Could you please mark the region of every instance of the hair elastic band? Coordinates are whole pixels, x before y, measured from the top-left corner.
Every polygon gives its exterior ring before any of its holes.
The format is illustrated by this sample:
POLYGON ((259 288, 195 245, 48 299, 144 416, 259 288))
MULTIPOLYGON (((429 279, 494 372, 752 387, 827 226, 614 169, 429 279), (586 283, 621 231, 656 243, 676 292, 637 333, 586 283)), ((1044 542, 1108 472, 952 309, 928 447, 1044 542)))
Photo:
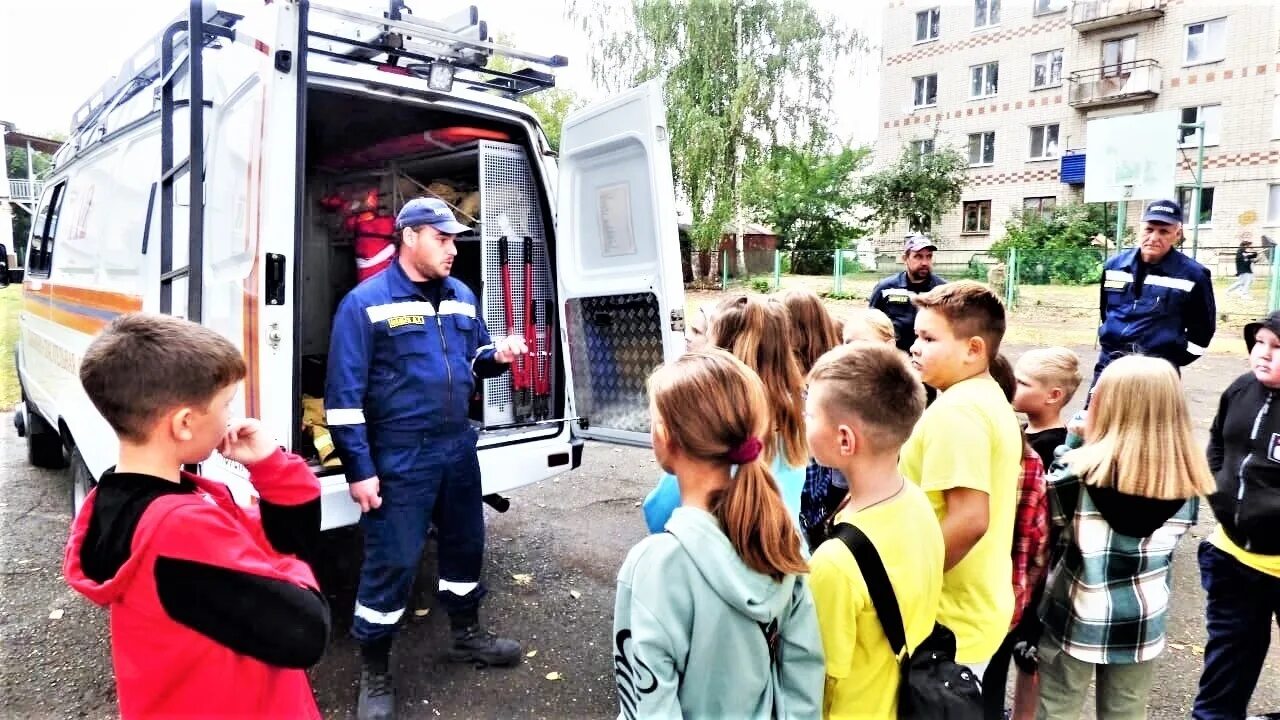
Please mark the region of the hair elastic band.
POLYGON ((755 437, 749 437, 736 447, 731 449, 726 458, 734 464, 739 465, 754 462, 759 456, 763 447, 761 440, 755 437))

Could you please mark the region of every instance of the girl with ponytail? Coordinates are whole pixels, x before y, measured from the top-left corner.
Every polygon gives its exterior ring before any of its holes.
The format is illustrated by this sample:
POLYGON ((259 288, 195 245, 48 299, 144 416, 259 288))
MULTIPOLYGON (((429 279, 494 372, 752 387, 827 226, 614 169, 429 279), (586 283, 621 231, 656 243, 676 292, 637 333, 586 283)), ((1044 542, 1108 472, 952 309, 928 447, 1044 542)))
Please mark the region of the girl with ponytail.
MULTIPOLYGON (((786 307, 780 302, 740 295, 726 298, 715 308, 707 335, 711 345, 728 351, 758 376, 764 389, 768 424, 761 436, 762 453, 794 525, 798 526, 808 453, 802 409, 803 377, 793 349, 791 319, 786 307)), ((646 497, 643 507, 646 523, 651 532, 661 532, 672 511, 681 502, 675 479, 669 472, 659 479, 657 487, 646 497)))
POLYGON ((656 371, 649 380, 654 454, 661 467, 677 479, 680 502, 661 533, 648 536, 630 551, 619 574, 614 624, 615 673, 622 718, 816 717, 821 714, 825 675, 818 624, 806 579, 807 568, 795 524, 784 505, 763 454, 772 420, 761 378, 728 352, 716 349, 691 353, 656 371))

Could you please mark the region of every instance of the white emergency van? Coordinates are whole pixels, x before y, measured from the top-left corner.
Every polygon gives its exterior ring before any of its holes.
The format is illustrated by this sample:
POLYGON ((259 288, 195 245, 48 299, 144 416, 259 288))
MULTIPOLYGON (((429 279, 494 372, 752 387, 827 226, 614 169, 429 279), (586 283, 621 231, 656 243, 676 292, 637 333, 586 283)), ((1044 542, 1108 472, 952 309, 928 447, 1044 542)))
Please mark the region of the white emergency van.
MULTIPOLYGON (((359 518, 323 428, 323 381, 332 317, 340 298, 388 252, 360 250, 379 236, 359 230, 363 221, 393 215, 410 197, 440 196, 473 228, 459 239, 453 274, 475 290, 494 339, 516 332, 526 338, 543 373, 520 388, 509 374, 485 381, 471 404, 487 501, 501 507, 500 493, 578 467, 585 437, 639 444, 649 440, 645 380, 651 369, 683 352, 683 295, 665 111, 660 84, 650 83, 576 112, 565 120, 558 157, 521 96, 555 85, 552 73, 532 68, 507 72, 485 67, 495 54, 553 69, 566 61, 494 45, 474 7, 443 21, 416 17, 398 0, 376 11, 358 12, 305 0, 268 2, 241 16, 192 0, 190 8, 137 53, 74 117, 69 141, 57 154, 29 239, 16 360, 23 398, 14 421, 35 466, 72 468, 73 509, 117 456, 114 435, 84 394, 77 376, 79 360, 94 335, 119 314, 143 310, 183 316, 215 329, 242 349, 250 371, 235 405, 244 415, 261 418, 286 447, 310 459, 322 485, 324 529, 351 525, 359 518)), ((198 471, 226 482, 243 502, 252 502, 244 468, 214 454, 198 471)))

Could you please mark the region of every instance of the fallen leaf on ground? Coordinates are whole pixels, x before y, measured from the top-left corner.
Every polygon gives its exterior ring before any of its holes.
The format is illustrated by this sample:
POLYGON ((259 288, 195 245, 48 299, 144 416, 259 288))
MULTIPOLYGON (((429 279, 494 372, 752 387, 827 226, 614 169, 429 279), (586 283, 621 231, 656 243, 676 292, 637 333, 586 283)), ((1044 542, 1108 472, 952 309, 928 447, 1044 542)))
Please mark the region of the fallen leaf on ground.
POLYGON ((512 574, 512 578, 516 583, 518 585, 528 585, 532 583, 533 578, 531 574, 517 573, 512 574))
POLYGON ((50 612, 49 619, 52 620, 60 620, 64 615, 64 610, 60 609, 56 609, 50 612))
POLYGON ((524 656, 527 658, 531 658, 535 657, 538 653, 538 651, 536 650, 531 650, 524 656))
POLYGON ((559 672, 554 672, 547 673, 545 677, 548 680, 553 681, 557 681, 563 679, 559 672))
POLYGON ((569 594, 575 599, 580 599, 581 597, 581 592, 580 592, 576 590, 571 590, 569 594))

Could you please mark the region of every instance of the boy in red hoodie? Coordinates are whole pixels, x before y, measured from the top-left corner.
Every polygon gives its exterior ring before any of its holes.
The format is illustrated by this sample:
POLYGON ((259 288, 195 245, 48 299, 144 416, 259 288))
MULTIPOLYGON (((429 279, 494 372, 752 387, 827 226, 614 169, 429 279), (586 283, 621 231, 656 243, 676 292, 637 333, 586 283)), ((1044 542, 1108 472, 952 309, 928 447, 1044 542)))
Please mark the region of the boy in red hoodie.
POLYGON ((73 523, 63 571, 70 585, 92 601, 109 609, 113 660, 121 715, 124 719, 161 717, 320 718, 304 669, 319 661, 329 635, 329 609, 309 567, 295 556, 319 540, 319 483, 301 458, 284 452, 255 419, 231 419, 230 406, 246 370, 238 349, 213 331, 180 318, 138 313, 117 318, 85 351, 79 376, 89 399, 116 432, 120 448, 118 464, 104 474, 73 523), (205 461, 213 450, 245 466, 261 500, 255 508, 240 508, 224 485, 180 470, 183 465, 205 461))

